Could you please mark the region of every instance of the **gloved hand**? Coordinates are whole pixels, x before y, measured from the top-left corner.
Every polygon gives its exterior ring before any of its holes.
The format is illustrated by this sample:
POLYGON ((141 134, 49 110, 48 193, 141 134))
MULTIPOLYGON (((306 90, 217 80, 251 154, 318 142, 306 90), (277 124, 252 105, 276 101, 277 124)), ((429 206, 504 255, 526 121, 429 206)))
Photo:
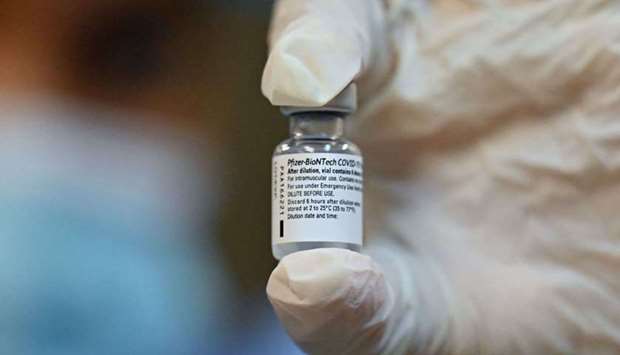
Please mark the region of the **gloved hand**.
MULTIPOLYGON (((389 248, 376 247, 365 252, 372 254, 373 258, 350 251, 338 249, 320 249, 297 253, 284 258, 271 276, 267 291, 277 313, 291 335, 304 350, 314 354, 392 354, 405 353, 410 347, 415 319, 425 320, 426 324, 418 325, 417 332, 436 331, 444 326, 424 315, 428 310, 423 308, 413 311, 426 297, 441 298, 440 294, 431 294, 437 289, 428 286, 419 292, 415 291, 408 255, 389 248), (382 267, 373 259, 386 261, 382 267)), ((275 105, 321 106, 329 101, 354 80, 358 83, 362 96, 382 84, 394 58, 388 40, 388 10, 380 1, 360 0, 339 1, 327 0, 300 1, 280 1, 276 6, 270 37, 271 51, 263 76, 263 93, 275 105)), ((429 339, 428 349, 434 346, 429 339)), ((438 334, 428 334, 431 339, 438 334)))
POLYGON ((609 21, 617 11, 615 2, 543 1, 487 2, 483 1, 351 0, 282 0, 277 3, 270 38, 271 51, 263 77, 263 93, 275 105, 321 106, 353 81, 357 82, 361 109, 351 121, 368 137, 381 143, 364 150, 371 179, 367 179, 365 205, 367 226, 365 255, 339 249, 321 249, 295 253, 284 258, 272 274, 267 287, 268 296, 287 331, 304 350, 313 354, 603 354, 620 352, 620 267, 617 211, 620 207, 620 190, 608 182, 617 180, 620 135, 617 125, 617 88, 620 78, 620 61, 614 43, 620 27, 609 21), (400 171, 411 169, 415 173, 392 182, 376 169, 380 160, 400 171), (379 200, 367 193, 376 188, 385 190, 379 200))

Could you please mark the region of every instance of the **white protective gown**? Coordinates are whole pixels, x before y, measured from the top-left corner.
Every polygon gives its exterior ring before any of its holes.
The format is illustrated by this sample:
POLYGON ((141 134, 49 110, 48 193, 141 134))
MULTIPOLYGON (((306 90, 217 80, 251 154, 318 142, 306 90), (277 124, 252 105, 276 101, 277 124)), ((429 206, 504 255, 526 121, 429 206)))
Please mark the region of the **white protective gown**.
POLYGON ((535 1, 468 1, 282 0, 277 4, 270 38, 271 50, 263 78, 263 93, 276 105, 322 105, 353 80, 361 91, 360 110, 350 121, 351 135, 363 147, 366 163, 366 256, 342 250, 317 250, 288 255, 272 275, 267 291, 279 316, 293 338, 310 354, 620 354, 620 2, 565 0, 535 1))

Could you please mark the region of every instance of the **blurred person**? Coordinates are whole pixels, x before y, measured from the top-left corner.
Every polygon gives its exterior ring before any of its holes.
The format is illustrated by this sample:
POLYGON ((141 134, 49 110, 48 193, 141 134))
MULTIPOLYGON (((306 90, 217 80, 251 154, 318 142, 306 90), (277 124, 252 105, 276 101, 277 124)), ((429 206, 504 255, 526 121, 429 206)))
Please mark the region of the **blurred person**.
POLYGON ((277 3, 270 34, 271 52, 265 68, 262 90, 274 105, 323 106, 354 80, 360 91, 360 110, 349 122, 350 131, 362 146, 366 161, 366 255, 342 249, 317 249, 287 255, 273 272, 266 289, 278 315, 292 337, 307 353, 319 354, 620 354, 620 159, 620 101, 619 2, 608 1, 470 1, 282 0, 277 3))
MULTIPOLYGON (((0 1, 0 300, 0 353, 32 355, 75 354, 255 354, 258 346, 275 349, 273 353, 293 354, 295 350, 266 315, 256 320, 266 337, 235 344, 230 341, 253 328, 239 330, 235 323, 235 286, 224 264, 214 236, 221 194, 219 183, 222 127, 198 118, 204 96, 187 94, 187 81, 198 74, 186 65, 180 37, 189 35, 184 28, 196 13, 207 9, 195 1, 53 1, 0 1)), ((207 100, 220 99, 215 92, 207 100)))

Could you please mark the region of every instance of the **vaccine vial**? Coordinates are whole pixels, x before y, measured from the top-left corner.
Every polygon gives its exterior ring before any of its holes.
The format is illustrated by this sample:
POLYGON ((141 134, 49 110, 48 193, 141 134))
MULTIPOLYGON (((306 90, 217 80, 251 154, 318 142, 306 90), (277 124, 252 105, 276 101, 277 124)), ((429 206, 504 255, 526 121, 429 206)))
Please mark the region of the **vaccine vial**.
POLYGON ((272 250, 274 257, 278 260, 293 252, 317 248, 344 248, 360 252, 363 239, 363 161, 360 150, 355 144, 343 137, 345 120, 355 109, 355 87, 350 87, 326 106, 318 108, 288 107, 281 109, 290 121, 290 137, 275 148, 272 164, 272 250))

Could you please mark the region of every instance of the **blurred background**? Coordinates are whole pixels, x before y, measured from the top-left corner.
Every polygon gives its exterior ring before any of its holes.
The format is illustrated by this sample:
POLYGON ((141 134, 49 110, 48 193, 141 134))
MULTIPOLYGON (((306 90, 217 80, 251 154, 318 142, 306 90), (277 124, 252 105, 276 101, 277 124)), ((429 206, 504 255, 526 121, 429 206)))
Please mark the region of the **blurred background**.
POLYGON ((271 255, 269 236, 269 167, 272 148, 286 136, 286 123, 260 94, 260 78, 266 55, 266 37, 272 2, 264 0, 102 0, 80 1, 0 0, 0 300, 0 354, 294 354, 298 352, 279 326, 265 297, 264 287, 275 262, 271 255))

